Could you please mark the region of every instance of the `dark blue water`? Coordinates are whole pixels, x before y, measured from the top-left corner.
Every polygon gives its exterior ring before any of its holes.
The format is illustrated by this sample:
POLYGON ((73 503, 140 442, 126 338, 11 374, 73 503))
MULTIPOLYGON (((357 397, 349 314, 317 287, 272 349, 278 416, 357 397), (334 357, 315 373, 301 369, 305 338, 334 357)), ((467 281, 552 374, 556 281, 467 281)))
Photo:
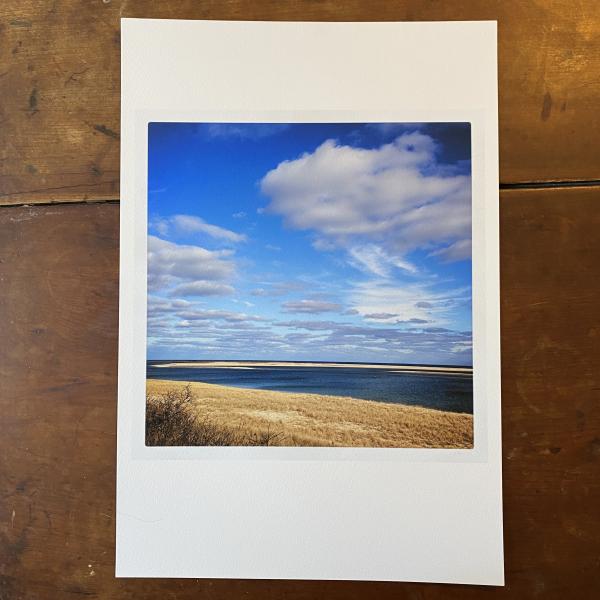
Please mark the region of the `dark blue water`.
POLYGON ((147 374, 148 379, 159 379, 202 382, 244 388, 322 394, 338 396, 349 396, 362 399, 426 407, 455 412, 473 413, 472 375, 431 374, 392 372, 386 369, 341 367, 255 367, 247 369, 199 367, 158 367, 148 361, 147 374))

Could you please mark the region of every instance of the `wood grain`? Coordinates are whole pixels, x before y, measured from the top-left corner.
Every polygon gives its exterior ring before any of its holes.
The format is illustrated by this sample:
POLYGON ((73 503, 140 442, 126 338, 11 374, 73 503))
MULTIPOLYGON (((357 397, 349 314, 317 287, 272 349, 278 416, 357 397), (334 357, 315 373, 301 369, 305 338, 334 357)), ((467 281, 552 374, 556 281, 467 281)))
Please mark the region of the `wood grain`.
POLYGON ((196 580, 118 580, 114 578, 114 527, 118 272, 118 204, 2 208, 0 212, 0 340, 0 599, 61 599, 79 596, 108 599, 277 598, 345 600, 365 597, 418 599, 531 598, 594 598, 600 595, 600 372, 600 328, 598 320, 600 245, 600 188, 504 192, 501 201, 502 329, 505 529, 507 588, 378 583, 196 580))
POLYGON ((0 123, 3 129, 0 150, 0 204, 119 198, 119 20, 120 16, 201 19, 280 20, 451 20, 498 19, 499 27, 500 148, 502 182, 574 180, 600 179, 600 118, 598 108, 600 93, 600 4, 595 0, 465 0, 461 1, 387 0, 218 0, 163 2, 148 0, 13 0, 0 6, 0 123))

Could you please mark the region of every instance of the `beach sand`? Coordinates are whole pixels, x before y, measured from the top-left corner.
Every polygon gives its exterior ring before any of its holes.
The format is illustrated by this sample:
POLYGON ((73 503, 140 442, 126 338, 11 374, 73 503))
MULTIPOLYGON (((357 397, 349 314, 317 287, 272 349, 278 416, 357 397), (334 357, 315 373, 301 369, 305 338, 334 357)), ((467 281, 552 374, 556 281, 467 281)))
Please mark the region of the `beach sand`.
POLYGON ((419 448, 471 448, 473 444, 473 415, 345 397, 236 388, 198 382, 173 381, 150 379, 146 381, 148 398, 161 396, 170 390, 178 390, 189 384, 194 397, 193 409, 199 417, 223 427, 259 433, 267 430, 278 434, 275 444, 282 446, 390 447, 419 448))
POLYGON ((408 372, 461 374, 472 375, 473 371, 472 367, 461 367, 418 365, 370 364, 351 363, 353 364, 342 363, 302 362, 260 361, 199 361, 193 362, 179 361, 171 361, 173 362, 153 364, 152 367, 165 368, 246 368, 250 369, 260 367, 291 367, 298 368, 307 367, 352 368, 385 369, 383 370, 408 372))

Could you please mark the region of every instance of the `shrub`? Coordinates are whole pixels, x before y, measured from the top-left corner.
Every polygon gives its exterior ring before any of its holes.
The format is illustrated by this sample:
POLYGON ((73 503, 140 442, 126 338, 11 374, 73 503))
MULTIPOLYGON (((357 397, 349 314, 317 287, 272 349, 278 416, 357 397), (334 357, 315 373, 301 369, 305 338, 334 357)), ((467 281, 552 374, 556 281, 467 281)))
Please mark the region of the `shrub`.
POLYGON ((281 433, 271 432, 269 427, 266 431, 246 431, 242 422, 236 427, 229 427, 217 424, 197 414, 194 405, 194 397, 189 384, 183 388, 169 390, 158 396, 146 396, 146 445, 151 446, 264 446, 275 445, 281 440, 281 433))

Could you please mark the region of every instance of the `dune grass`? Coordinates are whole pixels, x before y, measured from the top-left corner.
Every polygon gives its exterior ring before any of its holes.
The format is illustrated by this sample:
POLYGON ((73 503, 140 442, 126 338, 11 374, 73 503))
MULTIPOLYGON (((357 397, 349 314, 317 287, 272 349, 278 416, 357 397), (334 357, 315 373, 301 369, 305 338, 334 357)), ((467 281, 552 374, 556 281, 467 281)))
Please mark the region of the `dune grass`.
POLYGON ((381 447, 430 448, 470 448, 473 444, 473 415, 343 397, 246 389, 195 382, 184 382, 147 379, 146 445, 205 446, 240 446, 263 445, 292 446, 381 447))

